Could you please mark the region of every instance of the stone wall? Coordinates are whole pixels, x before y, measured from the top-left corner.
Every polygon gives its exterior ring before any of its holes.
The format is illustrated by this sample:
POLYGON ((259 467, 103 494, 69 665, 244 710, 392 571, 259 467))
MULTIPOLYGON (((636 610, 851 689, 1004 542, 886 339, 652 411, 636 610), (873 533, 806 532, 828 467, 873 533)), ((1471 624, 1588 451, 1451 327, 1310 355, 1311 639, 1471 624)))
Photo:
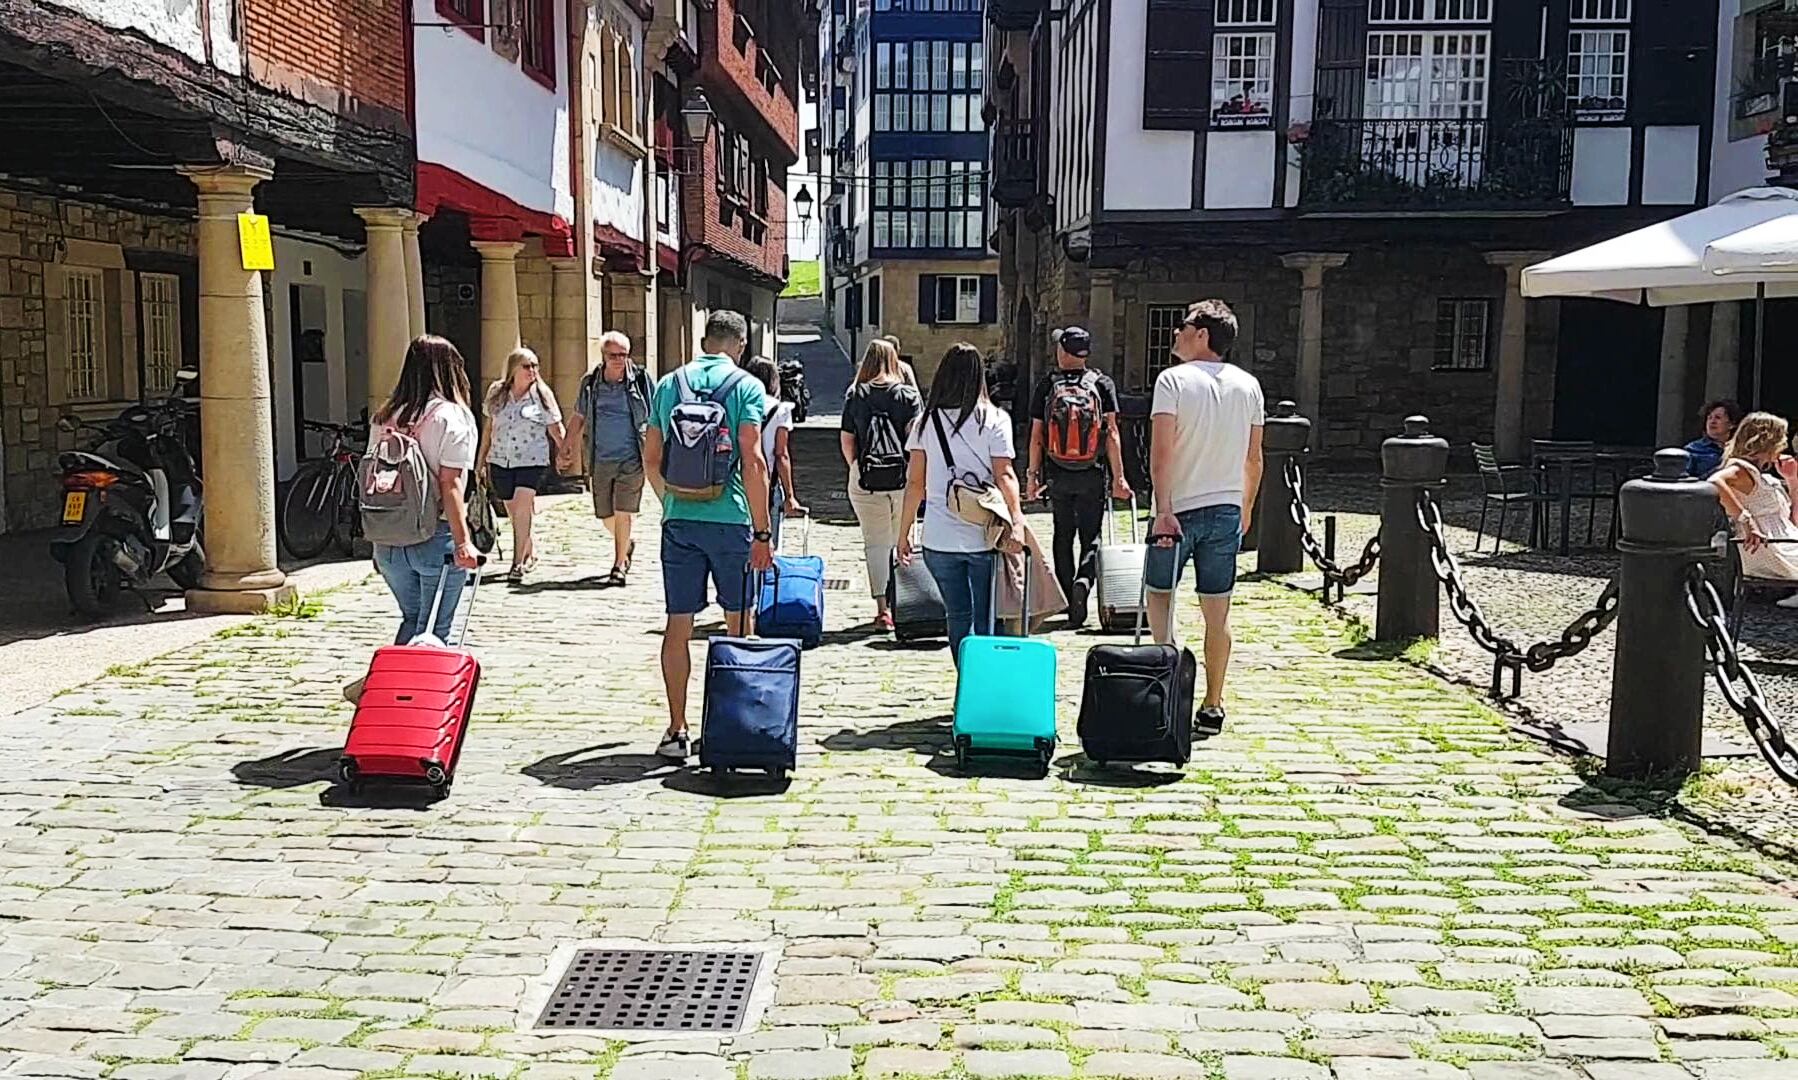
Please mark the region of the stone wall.
MULTIPOLYGON (((0 501, 0 529, 14 531, 53 525, 60 493, 56 460, 59 451, 75 446, 76 439, 53 426, 60 410, 51 404, 50 305, 46 298, 46 269, 68 250, 70 242, 120 246, 128 265, 134 254, 191 257, 195 253, 194 223, 189 219, 150 216, 0 188, 0 456, 3 460, 4 499, 0 501)), ((119 387, 135 392, 137 365, 135 303, 119 302, 108 315, 126 329, 110 344, 121 352, 113 361, 125 374, 119 387)), ((128 399, 80 406, 80 411, 98 416, 117 412, 128 399)), ((117 272, 126 280, 120 295, 126 302, 136 295, 128 268, 117 272)), ((183 317, 192 309, 192 299, 183 296, 183 317)), ((198 355, 183 355, 184 364, 198 364, 198 355)))
MULTIPOLYGON (((1490 440, 1494 428, 1496 371, 1433 371, 1439 298, 1484 298, 1492 301, 1488 351, 1495 365, 1503 310, 1504 274, 1470 246, 1396 245, 1351 249, 1349 263, 1325 275, 1322 409, 1314 449, 1347 458, 1370 458, 1410 413, 1428 414, 1436 431, 1458 444, 1490 440)), ((1089 327, 1097 343, 1095 365, 1110 371, 1125 391, 1146 389, 1152 382, 1147 330, 1150 307, 1216 296, 1231 304, 1243 326, 1234 359, 1261 379, 1269 402, 1296 396, 1301 275, 1281 265, 1279 250, 1259 247, 1166 249, 1126 258, 1122 266, 1101 268, 1070 260, 1055 242, 1036 244, 1023 230, 1002 248, 1001 303, 1004 351, 1015 358, 1046 364, 1048 331, 1071 322, 1089 327), (1017 308, 1021 298, 1030 308, 1034 346, 1019 347, 1017 308), (1101 316, 1109 283, 1109 326, 1092 325, 1101 316)), ((1558 303, 1529 302, 1525 394, 1525 434, 1544 438, 1553 424, 1558 303)))

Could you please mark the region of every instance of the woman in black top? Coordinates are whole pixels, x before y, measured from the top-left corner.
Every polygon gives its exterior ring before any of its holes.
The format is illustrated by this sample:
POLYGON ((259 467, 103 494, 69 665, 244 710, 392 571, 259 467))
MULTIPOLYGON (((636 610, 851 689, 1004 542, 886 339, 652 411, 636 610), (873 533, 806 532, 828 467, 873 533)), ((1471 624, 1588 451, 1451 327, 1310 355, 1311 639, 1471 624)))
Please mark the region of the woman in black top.
POLYGON ((840 447, 849 471, 847 494, 863 534, 869 587, 877 609, 875 628, 891 631, 893 623, 887 600, 890 571, 902 524, 900 518, 907 470, 906 435, 922 407, 919 391, 905 382, 896 348, 883 338, 869 343, 842 411, 840 447))

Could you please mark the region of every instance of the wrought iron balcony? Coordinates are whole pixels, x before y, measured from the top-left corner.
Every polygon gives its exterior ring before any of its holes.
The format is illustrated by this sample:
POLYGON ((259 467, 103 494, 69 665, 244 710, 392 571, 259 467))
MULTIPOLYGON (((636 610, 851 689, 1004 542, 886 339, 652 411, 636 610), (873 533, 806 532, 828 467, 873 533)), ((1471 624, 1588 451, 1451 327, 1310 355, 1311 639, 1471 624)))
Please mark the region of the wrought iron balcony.
POLYGON ((1564 118, 1507 119, 1321 119, 1313 122, 1302 145, 1303 177, 1299 208, 1312 212, 1353 213, 1451 213, 1550 210, 1571 206, 1573 127, 1564 118))
POLYGON ((1000 30, 1013 30, 1026 31, 1033 28, 1046 7, 1046 0, 986 0, 986 19, 1000 30))
POLYGON ((1025 205, 1037 194, 1037 173, 1032 121, 1028 119, 1004 118, 993 124, 991 140, 992 198, 1001 208, 1014 209, 1025 205))

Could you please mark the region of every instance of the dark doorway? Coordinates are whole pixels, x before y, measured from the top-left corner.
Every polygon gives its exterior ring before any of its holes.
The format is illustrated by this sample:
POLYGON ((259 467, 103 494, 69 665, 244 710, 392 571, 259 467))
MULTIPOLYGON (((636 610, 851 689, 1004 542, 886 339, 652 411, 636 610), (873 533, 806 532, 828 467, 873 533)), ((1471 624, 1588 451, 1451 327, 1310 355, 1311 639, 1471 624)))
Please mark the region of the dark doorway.
POLYGON ((1604 444, 1647 446, 1654 442, 1659 361, 1663 311, 1609 300, 1562 300, 1553 429, 1555 438, 1592 440, 1604 444))
POLYGON ((294 284, 289 286, 288 304, 293 404, 292 427, 297 461, 304 461, 323 451, 327 444, 319 434, 306 431, 305 420, 329 420, 329 384, 326 351, 326 292, 321 286, 294 284))
POLYGON ((1767 346, 1762 365, 1761 390, 1758 407, 1754 403, 1753 380, 1755 325, 1755 303, 1751 301, 1741 304, 1739 366, 1740 380, 1738 398, 1744 406, 1791 417, 1798 408, 1798 371, 1794 370, 1784 346, 1798 334, 1798 298, 1767 299, 1764 314, 1767 346))

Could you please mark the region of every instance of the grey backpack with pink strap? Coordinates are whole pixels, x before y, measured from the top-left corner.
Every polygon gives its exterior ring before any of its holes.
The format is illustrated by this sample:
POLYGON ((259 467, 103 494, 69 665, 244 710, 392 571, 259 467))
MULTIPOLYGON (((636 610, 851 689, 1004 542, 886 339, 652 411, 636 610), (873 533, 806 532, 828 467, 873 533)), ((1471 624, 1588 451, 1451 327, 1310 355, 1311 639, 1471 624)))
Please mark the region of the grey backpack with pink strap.
POLYGON ((436 409, 427 409, 409 428, 387 427, 372 438, 359 466, 359 502, 364 536, 372 543, 398 547, 420 544, 436 534, 442 515, 441 497, 434 470, 430 467, 417 436, 418 429, 436 409))

